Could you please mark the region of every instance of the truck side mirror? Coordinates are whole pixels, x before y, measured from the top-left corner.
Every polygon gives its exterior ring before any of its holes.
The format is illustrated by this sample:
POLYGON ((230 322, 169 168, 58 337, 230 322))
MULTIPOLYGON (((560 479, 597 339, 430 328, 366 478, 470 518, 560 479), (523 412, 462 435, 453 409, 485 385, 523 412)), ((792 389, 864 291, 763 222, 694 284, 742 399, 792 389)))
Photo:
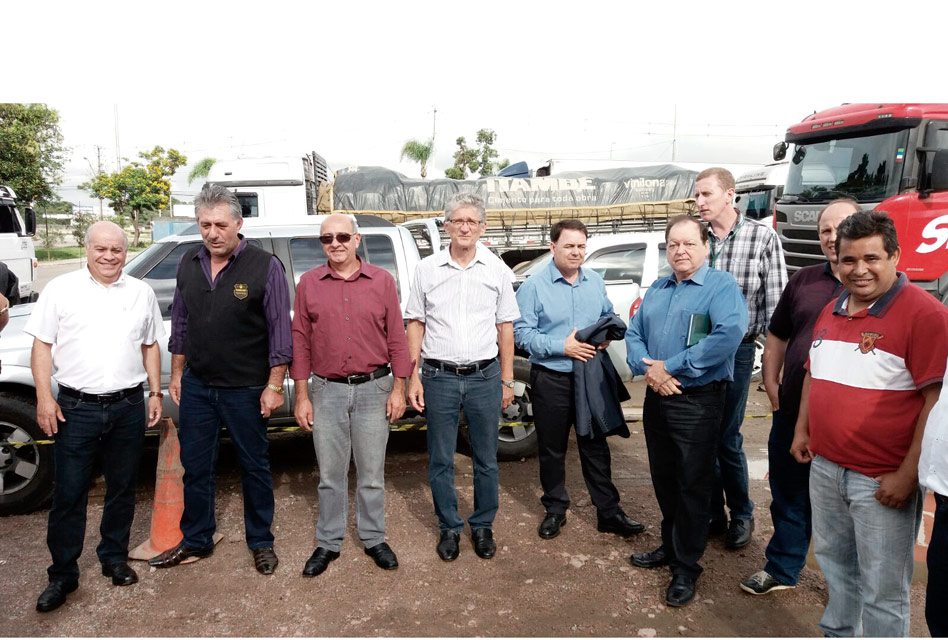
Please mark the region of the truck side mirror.
POLYGON ((783 160, 786 156, 788 146, 784 140, 775 144, 773 148, 773 160, 778 161, 783 160))
POLYGON ((938 149, 934 154, 932 164, 930 180, 931 190, 936 191, 944 191, 948 190, 948 149, 938 149))
POLYGON ((34 210, 30 207, 26 207, 24 210, 25 217, 26 235, 30 236, 34 236, 36 229, 36 215, 34 210))

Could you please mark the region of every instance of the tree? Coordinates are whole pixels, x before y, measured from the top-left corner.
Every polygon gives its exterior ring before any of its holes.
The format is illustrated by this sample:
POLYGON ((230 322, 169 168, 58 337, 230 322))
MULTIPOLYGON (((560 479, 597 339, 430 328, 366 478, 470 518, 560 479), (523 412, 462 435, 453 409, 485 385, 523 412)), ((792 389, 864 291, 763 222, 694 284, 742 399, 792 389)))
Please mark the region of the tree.
POLYGON ((427 172, 427 162, 432 156, 434 142, 432 138, 425 142, 421 142, 414 140, 410 140, 405 143, 402 149, 400 159, 404 159, 407 156, 409 160, 420 164, 420 174, 422 179, 426 178, 427 172))
POLYGON ((477 172, 481 178, 492 175, 510 164, 508 159, 495 163, 494 158, 498 157, 498 153, 493 147, 497 137, 496 133, 490 129, 482 129, 477 132, 476 142, 479 146, 475 149, 469 149, 466 145, 465 137, 459 137, 456 142, 460 150, 454 153, 455 165, 445 171, 445 176, 454 179, 466 179, 468 171, 472 173, 477 172))
POLYGON ((215 158, 206 157, 197 162, 197 163, 188 174, 188 183, 189 185, 198 179, 206 179, 211 169, 216 162, 215 158))
POLYGON ((138 246, 140 241, 141 225, 147 221, 154 212, 170 206, 170 183, 165 176, 172 176, 178 167, 183 166, 187 161, 186 157, 174 149, 170 149, 166 152, 162 147, 156 146, 151 151, 138 153, 140 157, 149 162, 146 166, 133 162, 125 166, 121 171, 110 174, 100 174, 87 183, 80 184, 79 188, 90 192, 94 197, 108 199, 117 217, 129 217, 133 224, 134 234, 133 246, 138 246))
POLYGON ((35 201, 50 202, 57 199, 53 188, 59 183, 67 150, 63 145, 63 137, 59 129, 59 113, 43 104, 0 103, 0 182, 13 188, 20 200, 30 203, 35 201))

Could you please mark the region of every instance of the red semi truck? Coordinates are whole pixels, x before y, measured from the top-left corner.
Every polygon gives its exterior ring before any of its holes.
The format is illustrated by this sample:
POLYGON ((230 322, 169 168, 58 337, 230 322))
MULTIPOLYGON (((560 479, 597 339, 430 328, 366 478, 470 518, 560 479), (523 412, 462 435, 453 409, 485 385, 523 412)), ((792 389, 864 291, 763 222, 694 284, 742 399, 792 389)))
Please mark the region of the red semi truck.
POLYGON ((781 160, 789 155, 790 163, 786 187, 776 206, 776 228, 784 249, 788 267, 791 271, 823 261, 816 230, 817 213, 831 200, 846 196, 854 198, 863 208, 886 211, 895 221, 902 253, 898 268, 917 284, 948 305, 948 104, 848 104, 812 114, 799 123, 788 128, 785 141, 774 146, 774 160, 781 160))

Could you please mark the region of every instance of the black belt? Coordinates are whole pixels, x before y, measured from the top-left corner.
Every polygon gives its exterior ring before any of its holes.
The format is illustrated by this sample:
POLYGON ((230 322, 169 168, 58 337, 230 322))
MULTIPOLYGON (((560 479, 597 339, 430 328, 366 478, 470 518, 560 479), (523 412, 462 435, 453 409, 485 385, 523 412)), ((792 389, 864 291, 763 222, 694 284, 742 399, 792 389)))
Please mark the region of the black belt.
POLYGON ((433 359, 424 359, 424 363, 435 368, 443 370, 456 375, 468 375, 483 369, 496 362, 496 358, 491 358, 464 365, 457 365, 433 359))
POLYGON ((747 336, 742 339, 741 344, 748 344, 753 343, 757 340, 757 335, 753 335, 751 336, 747 336))
POLYGON ((721 380, 694 387, 682 387, 681 390, 683 395, 710 392, 715 392, 720 390, 726 388, 729 383, 728 381, 721 380))
POLYGON ((143 391, 143 384, 140 384, 134 387, 109 393, 101 394, 92 394, 83 392, 61 385, 59 387, 59 395, 77 399, 83 402, 91 403, 106 404, 114 403, 127 398, 143 391))
POLYGON ((339 383, 345 383, 351 385, 361 384, 387 375, 391 372, 389 365, 385 365, 370 373, 358 374, 353 374, 345 377, 331 378, 323 378, 317 375, 319 377, 330 382, 339 383))

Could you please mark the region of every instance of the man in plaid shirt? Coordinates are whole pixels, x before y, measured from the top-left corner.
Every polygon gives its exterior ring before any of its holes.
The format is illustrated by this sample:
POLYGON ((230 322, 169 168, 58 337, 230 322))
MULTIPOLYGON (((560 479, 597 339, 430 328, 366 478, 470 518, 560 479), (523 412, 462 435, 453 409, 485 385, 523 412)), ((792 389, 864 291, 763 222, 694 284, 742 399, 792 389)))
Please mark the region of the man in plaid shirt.
POLYGON ((743 420, 755 353, 755 338, 765 331, 787 280, 785 261, 778 237, 772 228, 743 216, 734 208, 735 182, 732 174, 726 169, 714 167, 702 171, 696 178, 696 202, 701 218, 709 223, 710 239, 709 263, 712 268, 727 271, 735 277, 746 299, 748 310, 748 330, 735 355, 734 379, 729 388, 724 409, 715 485, 712 492, 710 536, 726 532, 725 546, 730 549, 740 549, 750 542, 753 529, 753 504, 748 493, 748 470, 740 428, 743 420), (725 498, 730 514, 730 525, 725 512, 725 498))

